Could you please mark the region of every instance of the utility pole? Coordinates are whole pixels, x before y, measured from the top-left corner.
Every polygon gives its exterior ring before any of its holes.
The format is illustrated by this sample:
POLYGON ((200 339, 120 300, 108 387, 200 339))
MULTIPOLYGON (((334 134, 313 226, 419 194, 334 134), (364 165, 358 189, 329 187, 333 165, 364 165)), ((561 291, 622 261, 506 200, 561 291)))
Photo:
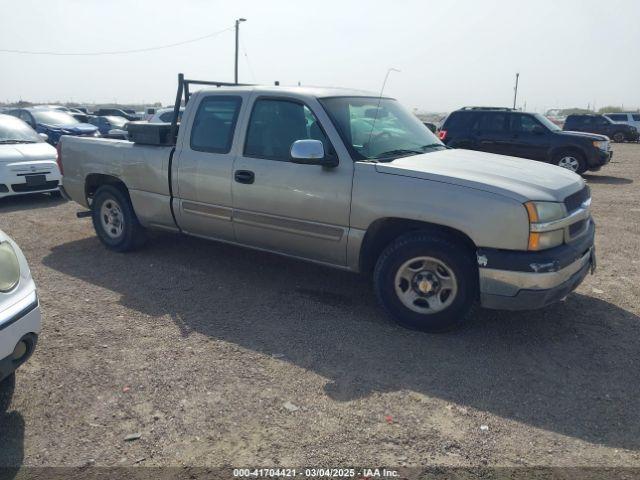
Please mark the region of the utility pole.
POLYGON ((518 87, 519 77, 519 73, 516 73, 516 78, 514 90, 514 97, 513 106, 514 110, 516 108, 517 96, 518 87))
POLYGON ((244 18, 240 18, 235 20, 235 62, 234 75, 235 83, 238 84, 238 67, 239 45, 239 24, 247 20, 244 18))

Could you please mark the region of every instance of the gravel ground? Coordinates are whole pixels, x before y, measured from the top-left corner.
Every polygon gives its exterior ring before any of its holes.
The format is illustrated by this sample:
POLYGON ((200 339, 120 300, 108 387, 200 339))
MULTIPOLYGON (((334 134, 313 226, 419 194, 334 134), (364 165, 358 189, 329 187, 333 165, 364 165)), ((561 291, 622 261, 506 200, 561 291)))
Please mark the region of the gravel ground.
POLYGON ((9 413, 0 417, 0 465, 50 466, 113 465, 266 466, 427 465, 470 466, 640 466, 640 190, 640 145, 615 145, 614 161, 600 172, 585 176, 593 189, 593 211, 597 223, 598 271, 562 303, 534 312, 514 313, 479 311, 475 322, 461 332, 435 336, 404 330, 391 323, 376 304, 370 284, 362 277, 267 254, 175 235, 158 234, 143 250, 130 254, 110 253, 99 244, 88 219, 75 219, 79 206, 45 196, 0 200, 0 228, 14 238, 28 258, 40 293, 44 322, 37 352, 18 373, 16 391, 9 413))

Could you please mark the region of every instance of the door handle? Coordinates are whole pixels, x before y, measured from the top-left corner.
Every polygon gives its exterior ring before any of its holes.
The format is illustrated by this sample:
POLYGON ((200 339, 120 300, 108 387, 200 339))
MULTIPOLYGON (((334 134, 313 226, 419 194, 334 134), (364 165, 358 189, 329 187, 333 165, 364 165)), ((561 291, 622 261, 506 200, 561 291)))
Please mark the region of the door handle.
POLYGON ((237 170, 234 174, 234 178, 236 182, 246 184, 253 184, 255 180, 255 176, 254 172, 246 170, 237 170))

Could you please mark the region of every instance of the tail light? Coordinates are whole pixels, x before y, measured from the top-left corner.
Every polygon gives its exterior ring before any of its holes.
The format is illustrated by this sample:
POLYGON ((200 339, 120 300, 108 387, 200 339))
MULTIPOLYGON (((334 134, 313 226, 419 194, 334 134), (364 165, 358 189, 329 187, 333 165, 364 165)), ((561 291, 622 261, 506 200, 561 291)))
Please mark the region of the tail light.
POLYGON ((440 130, 438 133, 438 138, 442 141, 444 141, 445 140, 447 135, 447 131, 445 130, 440 130))
POLYGON ((58 141, 57 145, 56 146, 57 155, 56 162, 58 166, 61 175, 63 175, 62 154, 62 148, 61 141, 58 141))

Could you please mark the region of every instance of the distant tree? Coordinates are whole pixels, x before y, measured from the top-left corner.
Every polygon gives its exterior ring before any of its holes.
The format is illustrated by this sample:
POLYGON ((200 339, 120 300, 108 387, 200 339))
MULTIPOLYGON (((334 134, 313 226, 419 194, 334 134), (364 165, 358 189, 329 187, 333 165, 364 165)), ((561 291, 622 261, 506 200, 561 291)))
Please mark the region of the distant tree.
POLYGON ((597 112, 601 114, 604 113, 619 113, 624 111, 622 107, 616 106, 607 106, 600 108, 597 112))

